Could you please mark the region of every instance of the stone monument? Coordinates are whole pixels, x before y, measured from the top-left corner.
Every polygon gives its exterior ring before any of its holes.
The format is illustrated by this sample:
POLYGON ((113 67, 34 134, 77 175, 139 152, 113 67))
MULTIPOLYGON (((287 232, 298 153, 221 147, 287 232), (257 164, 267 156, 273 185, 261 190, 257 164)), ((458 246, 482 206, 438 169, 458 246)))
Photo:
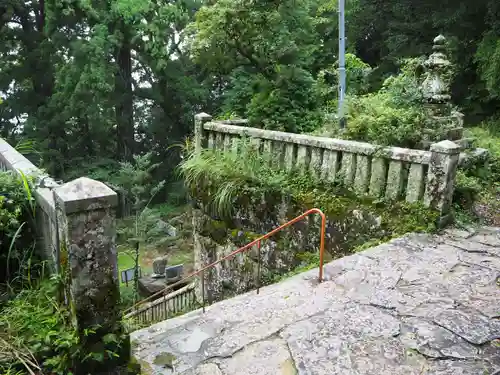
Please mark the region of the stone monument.
POLYGON ((167 265, 167 257, 159 257, 153 260, 153 273, 152 277, 155 278, 164 278, 165 276, 165 272, 167 265))
POLYGON ((463 114, 452 105, 450 88, 453 72, 453 67, 446 54, 446 39, 443 35, 439 35, 434 39, 433 52, 424 63, 425 73, 425 79, 421 86, 424 99, 424 103, 428 116, 431 120, 430 124, 424 129, 421 147, 428 150, 431 144, 439 141, 446 140, 453 141, 461 146, 461 148, 466 148, 468 144, 467 140, 463 139, 463 114))

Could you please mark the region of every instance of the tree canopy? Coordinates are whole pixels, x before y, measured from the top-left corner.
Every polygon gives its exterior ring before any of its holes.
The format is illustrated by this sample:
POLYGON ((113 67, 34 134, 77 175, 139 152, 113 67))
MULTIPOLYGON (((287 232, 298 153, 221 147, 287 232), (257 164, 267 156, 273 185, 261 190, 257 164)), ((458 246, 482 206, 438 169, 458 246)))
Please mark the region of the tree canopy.
MULTIPOLYGON (((162 178, 170 176, 181 155, 174 146, 191 132, 193 114, 202 110, 221 117, 246 117, 255 126, 297 132, 312 132, 323 120, 326 107, 334 108, 337 92, 337 0, 331 0, 63 0, 4 0, 0 7, 0 136, 17 143, 19 139, 31 139, 43 166, 54 176, 66 178, 79 168, 88 168, 98 162, 112 168, 119 161, 132 162, 134 155, 152 152, 154 162, 168 161, 161 170, 162 178)), ((477 0, 472 8, 466 0, 449 1, 371 0, 347 0, 346 19, 349 76, 348 91, 365 93, 378 90, 386 78, 399 70, 401 59, 430 54, 433 38, 441 32, 448 38, 451 57, 456 67, 452 99, 463 108, 469 122, 477 121, 498 111, 500 101, 500 6, 496 0, 477 0)))

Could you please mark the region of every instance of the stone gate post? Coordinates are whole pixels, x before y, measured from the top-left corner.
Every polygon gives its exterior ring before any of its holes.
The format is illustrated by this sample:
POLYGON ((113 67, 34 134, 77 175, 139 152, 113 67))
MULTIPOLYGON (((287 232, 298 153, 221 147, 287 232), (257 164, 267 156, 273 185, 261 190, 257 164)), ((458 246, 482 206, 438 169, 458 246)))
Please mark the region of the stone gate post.
POLYGON ((115 209, 117 205, 117 194, 103 183, 88 178, 82 177, 62 185, 54 190, 54 196, 59 224, 61 272, 65 279, 66 297, 71 307, 73 322, 78 331, 84 353, 103 351, 102 345, 103 337, 109 333, 121 335, 122 331, 119 306, 120 298, 117 268, 115 209), (90 329, 96 332, 90 336, 86 333, 90 329))
POLYGON ((194 133, 195 137, 195 151, 200 152, 202 148, 206 147, 206 138, 204 128, 204 124, 212 120, 212 116, 206 113, 201 113, 196 115, 195 116, 195 129, 194 133))

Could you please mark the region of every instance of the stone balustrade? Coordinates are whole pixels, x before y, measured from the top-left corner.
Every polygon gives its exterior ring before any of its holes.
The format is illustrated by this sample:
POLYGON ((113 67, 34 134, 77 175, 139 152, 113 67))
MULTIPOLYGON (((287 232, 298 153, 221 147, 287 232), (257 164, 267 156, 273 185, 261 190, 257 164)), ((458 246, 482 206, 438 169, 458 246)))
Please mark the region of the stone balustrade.
POLYGON ((448 221, 453 191, 453 186, 460 154, 460 147, 451 141, 445 140, 431 145, 429 151, 417 150, 394 147, 381 147, 368 143, 267 130, 235 125, 233 121, 223 122, 213 121, 210 115, 203 113, 195 116, 195 146, 197 151, 205 148, 226 151, 238 152, 239 138, 249 137, 260 152, 270 154, 278 167, 291 171, 295 170, 306 171, 315 178, 334 183, 340 183, 361 195, 390 200, 404 200, 410 203, 422 202, 427 206, 441 211, 442 223, 448 221))
POLYGON ((53 193, 53 189, 61 186, 41 170, 34 165, 6 141, 0 138, 0 170, 14 171, 19 174, 23 174, 28 178, 33 178, 35 187, 32 193, 36 203, 36 213, 35 217, 36 221, 38 238, 37 243, 38 248, 44 258, 50 266, 53 272, 59 272, 59 255, 58 230, 56 208, 53 193))

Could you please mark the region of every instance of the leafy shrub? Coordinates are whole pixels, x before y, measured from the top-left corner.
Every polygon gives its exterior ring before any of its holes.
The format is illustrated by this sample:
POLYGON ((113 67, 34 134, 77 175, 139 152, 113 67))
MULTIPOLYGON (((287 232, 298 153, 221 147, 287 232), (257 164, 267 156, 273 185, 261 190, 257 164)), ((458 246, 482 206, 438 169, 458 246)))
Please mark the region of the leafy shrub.
MULTIPOLYGON (((355 55, 350 53, 346 53, 345 58, 346 80, 346 84, 349 90, 349 95, 361 95, 366 94, 369 90, 369 81, 368 79, 372 70, 370 66, 355 55)), ((338 100, 339 67, 338 62, 329 68, 320 70, 317 76, 316 83, 316 88, 318 95, 322 102, 327 104, 328 107, 335 111, 337 110, 338 100)))
POLYGON ((474 146, 487 149, 489 153, 486 165, 481 165, 471 164, 463 166, 458 170, 454 192, 454 201, 461 215, 469 220, 485 220, 493 224, 497 222, 500 205, 500 129, 498 122, 493 119, 477 127, 467 129, 466 136, 475 138, 474 146))
POLYGON ((230 85, 225 95, 225 102, 223 110, 227 117, 236 114, 248 118, 250 125, 265 129, 286 131, 295 133, 310 132, 320 125, 319 98, 315 89, 315 81, 310 73, 301 68, 277 65, 272 78, 266 77, 261 74, 251 74, 242 69, 236 70, 231 77, 230 85))
POLYGON ((34 202, 28 180, 24 177, 20 177, 12 172, 0 172, 0 281, 7 281, 19 271, 19 267, 28 261, 30 257, 34 239, 33 232, 34 202))
POLYGON ((342 133, 335 123, 326 124, 317 134, 369 142, 384 145, 388 145, 413 148, 422 138, 422 129, 426 126, 427 117, 422 106, 423 96, 420 88, 419 79, 420 72, 419 68, 421 59, 408 59, 403 62, 400 73, 386 79, 381 89, 377 92, 359 96, 353 95, 347 97, 346 108, 347 127, 342 133))
POLYGON ((68 310, 59 306, 55 298, 57 294, 57 281, 45 281, 37 288, 23 290, 2 309, 0 316, 0 370, 7 371, 8 368, 19 370, 26 368, 36 371, 41 368, 56 374, 68 374, 72 359, 76 354, 76 348, 78 341, 77 335, 70 325, 70 315, 68 310))
POLYGON ((314 88, 315 82, 310 68, 315 58, 315 52, 319 47, 316 31, 315 9, 309 1, 286 0, 276 3, 260 0, 249 3, 244 0, 222 0, 214 2, 211 6, 203 6, 196 14, 196 20, 191 27, 193 35, 189 44, 192 55, 212 76, 229 77, 229 81, 224 79, 222 90, 225 104, 222 112, 226 114, 234 113, 250 120, 251 125, 269 129, 293 132, 304 132, 311 131, 319 125, 318 111, 319 105, 314 88))
POLYGON ((348 99, 347 120, 347 127, 343 136, 344 138, 375 143, 381 145, 388 145, 413 148, 421 139, 421 132, 425 121, 425 117, 420 109, 411 107, 406 107, 399 105, 395 105, 391 94, 383 92, 382 93, 372 94, 360 97, 352 97, 348 99))
POLYGON ((454 200, 460 207, 465 208, 469 208, 476 199, 478 195, 482 190, 482 186, 481 182, 478 178, 473 176, 469 176, 464 170, 458 170, 455 182, 454 191, 454 200))
POLYGON ((320 116, 318 110, 318 100, 314 90, 314 79, 309 73, 302 69, 291 67, 282 67, 278 71, 277 77, 274 82, 263 81, 257 88, 256 92, 253 96, 247 108, 247 114, 250 124, 257 125, 262 124, 261 126, 266 129, 286 131, 296 133, 311 132, 319 126, 320 122, 320 116))
POLYGON ((426 116, 422 106, 423 98, 419 83, 417 71, 418 63, 414 60, 408 60, 403 64, 400 74, 387 78, 381 89, 376 93, 358 97, 350 97, 347 101, 347 127, 344 137, 359 140, 377 143, 383 145, 389 145, 413 148, 421 140, 422 130, 426 123, 426 116))
POLYGON ((500 185, 500 119, 492 119, 481 126, 468 129, 467 133, 475 139, 474 146, 487 149, 489 152, 488 169, 481 178, 483 180, 488 183, 491 183, 495 185, 500 185))
MULTIPOLYGON (((34 373, 60 375, 71 375, 73 366, 88 366, 90 373, 94 373, 93 369, 99 367, 105 367, 115 359, 121 351, 125 338, 120 335, 110 334, 104 336, 102 342, 93 348, 93 352, 83 352, 78 332, 72 325, 71 310, 58 303, 57 298, 61 285, 61 278, 56 275, 49 280, 43 280, 35 287, 23 290, 13 299, 7 302, 0 312, 0 373, 34 373)), ((85 339, 91 337, 100 327, 87 328, 83 333, 85 339)))

